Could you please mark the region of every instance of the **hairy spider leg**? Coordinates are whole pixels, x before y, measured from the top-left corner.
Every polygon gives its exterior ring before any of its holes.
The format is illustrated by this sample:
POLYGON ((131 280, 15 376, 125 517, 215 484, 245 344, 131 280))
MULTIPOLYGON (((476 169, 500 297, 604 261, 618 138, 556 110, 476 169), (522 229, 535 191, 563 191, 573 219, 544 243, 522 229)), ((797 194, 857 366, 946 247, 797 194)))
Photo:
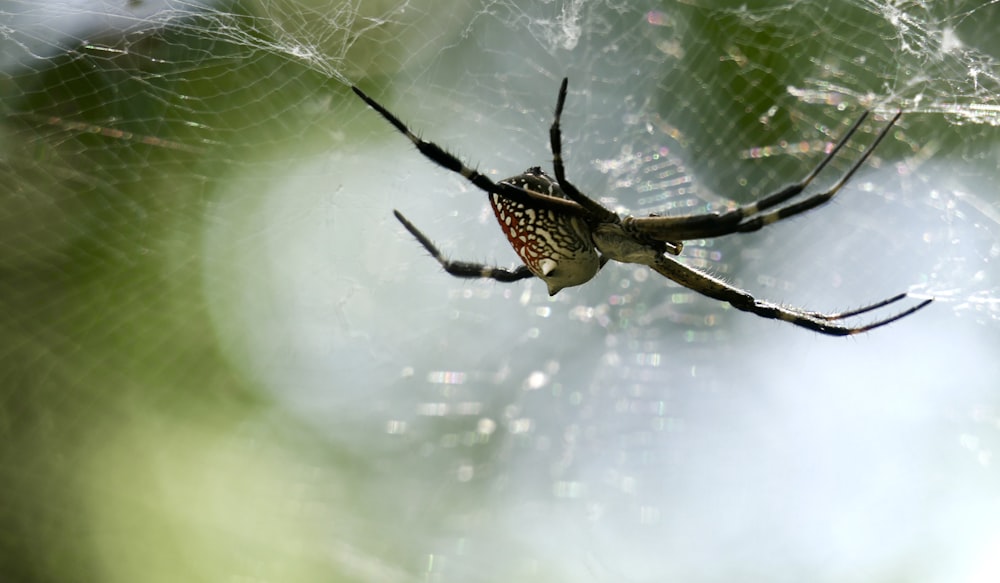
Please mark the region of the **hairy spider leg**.
MULTIPOLYGON (((826 314, 818 312, 803 311, 812 317, 825 320, 836 320, 848 318, 875 310, 889 305, 910 297, 908 293, 904 292, 887 299, 854 309, 833 314, 826 314)), ((928 299, 924 301, 924 305, 933 301, 928 299)))
MULTIPOLYGON (((738 228, 738 232, 749 232, 757 230, 764 226, 812 209, 827 202, 835 196, 840 190, 855 174, 869 158, 901 116, 902 112, 900 109, 879 133, 869 147, 864 151, 862 155, 834 185, 825 191, 811 196, 797 203, 786 206, 767 213, 757 215, 741 223, 738 228)), ((759 203, 757 213, 773 205, 764 206, 759 203)), ((845 137, 849 137, 857 128, 857 122, 845 137)), ((807 180, 811 181, 818 171, 814 171, 807 180)), ((829 160, 828 156, 820 166, 824 166, 829 160)), ((842 139, 841 143, 847 141, 842 139)))
POLYGON ((803 179, 763 198, 753 203, 742 205, 728 212, 686 216, 629 218, 625 220, 628 230, 643 234, 658 240, 707 238, 721 236, 737 232, 751 232, 778 221, 812 209, 832 199, 864 164, 901 116, 900 110, 879 133, 873 142, 832 187, 825 191, 811 196, 799 202, 765 213, 761 212, 777 206, 800 194, 832 160, 856 132, 869 113, 865 111, 820 163, 803 179))
POLYGON ((553 165, 556 180, 565 195, 582 206, 597 218, 599 222, 616 224, 621 222, 621 218, 615 213, 594 200, 585 195, 566 179, 564 164, 562 157, 561 131, 560 122, 567 94, 568 84, 568 78, 563 78, 559 91, 553 121, 550 127, 550 146, 553 156, 553 165))
POLYGON ((485 278, 492 279, 502 282, 513 282, 535 276, 524 264, 512 270, 508 269, 479 263, 450 260, 443 255, 429 238, 420 231, 406 218, 398 211, 394 209, 394 215, 403 225, 439 263, 446 272, 454 276, 468 278, 485 278))
POLYGON ((352 90, 367 104, 374 109, 412 142, 425 157, 442 167, 461 175, 478 188, 488 194, 497 193, 514 201, 571 215, 592 219, 587 210, 570 200, 533 192, 502 182, 496 183, 476 170, 467 166, 458 158, 432 142, 424 140, 415 134, 399 119, 357 87, 352 85, 352 90))
POLYGON ((685 287, 712 298, 728 303, 737 309, 770 319, 776 319, 826 335, 841 336, 863 333, 891 323, 910 315, 930 304, 933 300, 927 299, 913 307, 889 317, 856 327, 846 326, 836 322, 840 320, 872 311, 899 301, 907 297, 906 293, 854 310, 832 314, 827 314, 790 308, 756 299, 748 292, 707 274, 684 265, 666 255, 658 255, 649 266, 662 275, 685 287))

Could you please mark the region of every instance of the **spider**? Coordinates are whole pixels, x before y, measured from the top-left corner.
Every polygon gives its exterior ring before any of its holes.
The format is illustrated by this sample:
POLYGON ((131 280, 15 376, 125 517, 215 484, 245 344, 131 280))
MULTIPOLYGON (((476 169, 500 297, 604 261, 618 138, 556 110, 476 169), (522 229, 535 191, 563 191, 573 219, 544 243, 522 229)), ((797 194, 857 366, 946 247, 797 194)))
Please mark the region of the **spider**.
POLYGON ((712 275, 687 266, 671 257, 679 255, 685 241, 753 231, 827 203, 857 172, 902 114, 898 111, 863 154, 830 189, 790 204, 836 156, 869 114, 865 111, 821 162, 802 179, 753 202, 722 212, 676 216, 622 217, 581 192, 565 177, 560 121, 567 95, 568 79, 562 79, 549 135, 553 157, 554 179, 535 166, 516 176, 495 182, 441 147, 414 134, 401 120, 354 85, 353 91, 414 144, 427 159, 460 175, 487 194, 499 224, 523 264, 513 269, 447 259, 430 239, 396 209, 393 214, 450 275, 466 278, 486 278, 508 283, 535 276, 544 281, 551 297, 564 288, 589 282, 609 260, 645 265, 680 285, 760 317, 780 320, 823 334, 839 336, 863 333, 899 320, 930 304, 931 298, 889 317, 854 327, 841 323, 844 319, 870 312, 908 298, 907 292, 852 310, 836 313, 815 312, 756 299, 753 295, 712 275))

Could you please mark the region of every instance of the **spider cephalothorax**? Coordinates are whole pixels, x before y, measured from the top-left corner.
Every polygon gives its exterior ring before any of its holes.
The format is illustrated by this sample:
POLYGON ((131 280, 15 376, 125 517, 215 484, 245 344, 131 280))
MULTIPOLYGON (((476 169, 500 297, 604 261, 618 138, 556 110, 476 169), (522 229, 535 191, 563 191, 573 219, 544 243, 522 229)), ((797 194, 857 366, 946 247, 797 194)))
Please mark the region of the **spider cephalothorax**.
POLYGON ((419 138, 401 121, 355 86, 353 91, 409 139, 430 160, 461 175, 487 194, 500 226, 524 265, 511 269, 446 259, 432 242, 398 211, 393 211, 398 220, 450 274, 461 277, 488 278, 507 283, 534 276, 544 280, 551 296, 566 287, 579 285, 592 279, 608 260, 645 265, 681 285, 761 317, 781 320, 828 335, 847 335, 868 331, 903 318, 930 304, 929 298, 895 315, 860 326, 845 326, 840 320, 879 309, 909 297, 906 292, 854 310, 830 314, 804 310, 755 299, 750 293, 669 257, 680 254, 684 241, 758 230, 767 225, 811 209, 829 201, 860 168, 902 114, 898 112, 845 174, 830 189, 791 203, 835 157, 869 114, 865 112, 821 161, 805 178, 751 203, 723 212, 676 216, 621 217, 582 193, 566 179, 562 157, 560 120, 567 93, 567 79, 560 86, 554 119, 549 131, 555 177, 548 176, 535 166, 520 175, 494 182, 437 145, 419 138))

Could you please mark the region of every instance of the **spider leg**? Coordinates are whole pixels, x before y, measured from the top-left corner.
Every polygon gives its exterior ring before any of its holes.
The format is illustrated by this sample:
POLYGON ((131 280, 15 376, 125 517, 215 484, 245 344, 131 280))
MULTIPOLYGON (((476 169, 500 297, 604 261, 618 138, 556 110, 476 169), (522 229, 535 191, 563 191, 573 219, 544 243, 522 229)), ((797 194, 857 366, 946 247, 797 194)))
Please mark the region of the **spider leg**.
POLYGON ((756 299, 748 292, 707 274, 684 265, 673 259, 664 255, 657 255, 649 266, 662 275, 683 286, 709 297, 726 302, 739 310, 755 314, 764 318, 781 320, 825 335, 840 336, 863 333, 899 320, 927 306, 933 300, 927 299, 912 307, 888 317, 859 326, 847 326, 838 322, 843 319, 872 311, 899 301, 909 296, 904 293, 857 309, 839 313, 829 314, 808 311, 784 306, 756 299))
POLYGON ((402 224, 438 262, 446 272, 456 277, 493 279, 502 282, 512 282, 527 278, 534 277, 526 265, 522 265, 512 270, 478 263, 448 260, 438 249, 431 240, 427 237, 399 212, 394 210, 394 215, 402 224))
MULTIPOLYGON (((760 214, 740 223, 737 232, 751 232, 777 221, 807 211, 827 202, 835 196, 839 191, 854 175, 868 159, 901 116, 902 112, 900 109, 879 133, 871 144, 862 155, 832 187, 825 191, 811 196, 797 203, 783 207, 767 213, 760 214)), ((775 205, 763 207, 758 203, 758 212, 775 205)), ((848 134, 852 133, 856 126, 848 134)))
POLYGON ((566 196, 586 209, 600 222, 617 224, 622 220, 617 214, 585 195, 566 179, 564 164, 562 157, 561 132, 560 121, 567 94, 568 84, 568 78, 564 78, 561 84, 557 100, 553 123, 550 127, 550 146, 553 156, 553 165, 556 180, 566 196))
MULTIPOLYGON (((822 320, 833 321, 848 318, 869 312, 892 304, 907 298, 910 295, 904 292, 897 295, 875 303, 848 311, 832 314, 827 314, 816 312, 804 312, 808 315, 822 320)), ((930 303, 930 299, 924 303, 930 303)))
POLYGON ((830 162, 854 134, 867 116, 867 111, 856 121, 824 159, 803 179, 757 201, 726 212, 687 216, 630 218, 625 219, 628 230, 643 234, 657 240, 684 240, 722 236, 736 232, 751 232, 778 221, 812 209, 832 199, 864 164, 901 116, 901 110, 892 118, 862 155, 832 187, 825 191, 811 196, 799 202, 778 208, 769 212, 763 212, 778 206, 801 193, 830 162))
POLYGON ((426 158, 443 167, 462 176, 474 185, 488 194, 498 193, 510 199, 532 207, 543 208, 567 214, 590 218, 587 210, 570 200, 533 192, 508 184, 495 182, 476 170, 467 166, 458 158, 432 142, 424 140, 415 134, 398 118, 355 86, 351 89, 367 104, 374 109, 400 132, 408 138, 426 158))

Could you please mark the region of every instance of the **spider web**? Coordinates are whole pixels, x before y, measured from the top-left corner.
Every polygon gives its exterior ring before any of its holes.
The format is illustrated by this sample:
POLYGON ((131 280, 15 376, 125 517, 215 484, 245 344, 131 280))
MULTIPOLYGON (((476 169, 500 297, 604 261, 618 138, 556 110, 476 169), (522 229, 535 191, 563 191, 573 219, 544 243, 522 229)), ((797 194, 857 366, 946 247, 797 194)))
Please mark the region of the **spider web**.
POLYGON ((0 329, 4 380, 0 394, 0 579, 16 581, 510 581, 993 581, 1000 574, 994 450, 1000 445, 997 352, 1000 314, 1000 198, 993 184, 1000 166, 997 2, 649 2, 208 2, 10 0, 0 7, 0 329), (446 146, 497 180, 550 160, 547 130, 561 77, 571 78, 564 126, 567 173, 584 191, 622 213, 695 213, 753 200, 805 174, 865 108, 875 113, 818 182, 832 184, 898 108, 906 111, 898 127, 832 204, 756 233, 688 244, 683 258, 769 300, 820 310, 846 309, 907 290, 939 300, 917 315, 859 339, 832 340, 734 311, 633 266, 609 265, 593 282, 549 298, 538 280, 507 285, 449 279, 390 217, 398 207, 454 258, 514 264, 482 195, 459 177, 432 166, 348 90, 356 82, 425 137, 446 146))

